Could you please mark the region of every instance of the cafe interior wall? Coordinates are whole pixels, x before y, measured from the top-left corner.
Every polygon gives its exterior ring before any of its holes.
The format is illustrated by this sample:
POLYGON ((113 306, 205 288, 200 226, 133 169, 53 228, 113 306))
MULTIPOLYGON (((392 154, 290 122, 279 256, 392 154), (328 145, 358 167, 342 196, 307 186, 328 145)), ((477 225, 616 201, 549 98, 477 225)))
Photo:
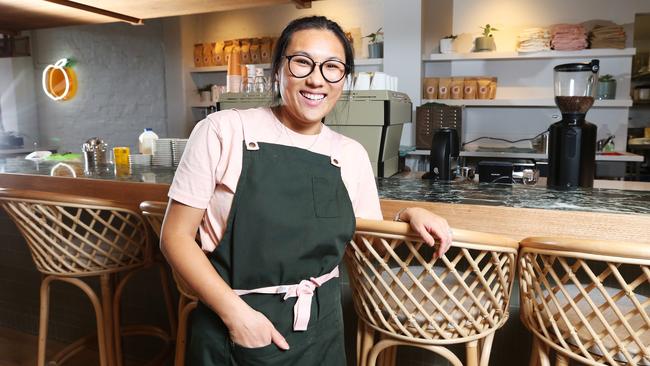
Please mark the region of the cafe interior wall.
MULTIPOLYGON (((330 0, 313 2, 310 9, 297 9, 293 3, 238 10, 184 16, 164 20, 165 38, 165 44, 180 43, 180 52, 166 49, 166 71, 174 80, 167 81, 169 133, 179 136, 187 135, 193 126, 197 116, 190 108, 191 101, 198 100, 197 88, 213 83, 225 85, 225 73, 194 75, 195 80, 189 70, 193 67, 193 47, 195 43, 211 42, 238 38, 271 36, 278 37, 285 25, 295 18, 317 14, 329 17, 337 21, 345 29, 359 27, 363 36, 373 32, 383 25, 384 9, 383 0, 330 0)), ((359 48, 363 52, 356 57, 367 57, 367 39, 362 39, 363 44, 359 48)))
MULTIPOLYGON (((29 32, 32 42, 32 57, 3 59, 1 64, 8 69, 0 68, 0 78, 2 94, 3 117, 18 110, 30 118, 19 118, 17 129, 24 132, 31 128, 31 134, 36 135, 36 115, 38 119, 39 146, 57 145, 60 151, 80 152, 80 145, 87 137, 98 136, 104 138, 109 144, 136 147, 138 135, 144 127, 152 127, 162 136, 166 136, 164 48, 162 23, 158 20, 150 20, 143 26, 136 27, 120 23, 53 28, 29 32), (63 57, 72 57, 76 62, 74 69, 79 79, 79 88, 76 96, 69 101, 57 102, 46 97, 41 88, 41 75, 43 68, 63 57), (4 81, 9 80, 14 87, 11 92, 6 93, 4 81)), ((3 260, 0 264, 0 326, 32 334, 38 334, 40 276, 35 268, 24 240, 5 212, 0 212, 0 256, 3 260)), ((87 297, 75 287, 59 283, 52 286, 49 337, 66 343, 86 334, 95 328, 95 321, 87 297)), ((164 326, 166 319, 162 294, 155 291, 144 297, 141 290, 159 282, 156 270, 149 269, 135 276, 125 290, 124 317, 126 323, 142 322, 164 326)), ((127 353, 132 357, 145 359, 156 351, 157 344, 146 343, 147 339, 137 338, 137 343, 129 343, 127 353)), ((99 283, 93 283, 97 291, 99 283)))
MULTIPOLYGON (((636 17, 635 25, 634 46, 637 50, 637 56, 640 53, 650 54, 650 13, 639 13, 636 17)), ((628 128, 643 128, 650 127, 650 106, 646 104, 641 104, 630 109, 628 128)), ((638 85, 644 85, 648 84, 646 80, 636 82, 633 86, 638 85)), ((646 60, 647 64, 650 60, 646 60)))
POLYGON ((129 146, 137 149, 137 139, 143 128, 151 126, 160 136, 166 136, 165 49, 163 42, 163 23, 159 20, 149 20, 142 26, 133 26, 123 23, 74 26, 31 31, 34 84, 39 125, 39 145, 44 146, 58 146, 61 151, 79 152, 81 144, 87 139, 94 136, 102 138, 111 146, 129 146), (41 73, 45 67, 64 57, 72 58, 75 62, 74 70, 78 78, 78 91, 73 99, 66 101, 53 101, 43 93, 41 85, 41 73))
MULTIPOLYGON (((479 35, 482 30, 478 27, 487 23, 499 29, 494 35, 497 51, 514 51, 517 35, 523 28, 538 26, 548 26, 559 23, 577 23, 596 19, 609 20, 625 26, 628 38, 628 47, 632 47, 633 25, 636 13, 650 11, 650 2, 639 0, 625 0, 614 2, 607 0, 578 0, 574 1, 552 0, 495 0, 488 2, 476 0, 454 0, 452 34, 471 34, 470 40, 479 35)), ((472 108, 468 110, 465 141, 481 136, 494 136, 512 139, 531 137, 547 128, 550 123, 556 121, 559 114, 555 108, 530 108, 524 109, 506 108, 472 108), (516 121, 527 121, 520 124, 516 121)), ((599 139, 606 132, 616 135, 616 146, 624 147, 627 134, 628 120, 628 108, 602 108, 597 111, 591 110, 587 118, 599 126, 599 139)), ((513 63, 513 67, 529 67, 531 73, 536 72, 537 61, 524 64, 507 61, 513 63)), ((471 44, 461 42, 458 46, 460 52, 468 52, 471 44)), ((615 76, 628 86, 623 73, 615 76)), ((488 71, 494 64, 485 63, 485 67, 488 71)), ((548 75, 550 84, 553 75, 548 75)), ((600 72, 606 73, 606 66, 600 72)), ((601 60, 607 66, 607 60, 601 60)))
POLYGON ((32 57, 22 57, 0 58, 0 132, 3 131, 12 133, 23 138, 25 146, 31 146, 38 139, 38 124, 36 104, 32 102, 35 100, 35 93, 33 85, 34 78, 32 57))

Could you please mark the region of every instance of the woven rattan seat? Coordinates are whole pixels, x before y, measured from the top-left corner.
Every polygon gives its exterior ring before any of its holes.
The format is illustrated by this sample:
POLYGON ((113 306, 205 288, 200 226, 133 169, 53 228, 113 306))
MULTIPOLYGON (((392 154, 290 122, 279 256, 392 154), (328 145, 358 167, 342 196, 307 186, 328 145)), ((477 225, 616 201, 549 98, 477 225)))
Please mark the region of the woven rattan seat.
MULTIPOLYGON (((146 224, 141 215, 109 201, 41 192, 0 189, 0 204, 14 222, 25 239, 37 269, 44 275, 41 282, 38 354, 38 366, 46 365, 45 355, 47 338, 51 281, 67 282, 80 288, 90 299, 96 317, 99 360, 101 366, 122 365, 121 339, 123 335, 150 335, 158 337, 167 345, 172 343, 168 333, 158 327, 143 325, 122 326, 120 320, 121 298, 126 284, 135 271, 153 265, 152 248, 146 224), (93 276, 99 277, 101 296, 83 279, 93 276)), ((73 343, 54 356, 47 364, 61 364, 88 345, 96 337, 88 336, 73 343)), ((164 348, 150 364, 159 364, 165 358, 168 347, 164 348)))
POLYGON ((468 365, 487 365, 494 333, 508 318, 508 307, 518 245, 514 240, 497 236, 455 229, 453 247, 440 259, 433 258, 434 250, 426 245, 419 236, 410 231, 408 224, 395 222, 366 220, 358 219, 355 236, 346 250, 345 258, 350 278, 355 309, 359 317, 357 337, 357 364, 374 366, 380 353, 385 350, 382 363, 391 363, 396 345, 415 346, 442 355, 455 366, 463 365, 460 359, 444 346, 455 344, 466 344, 468 365), (376 336, 382 339, 375 343, 376 336))
POLYGON ((643 244, 552 238, 531 238, 523 240, 519 266, 522 321, 533 334, 535 340, 531 364, 549 364, 548 349, 556 350, 559 364, 567 364, 569 358, 590 365, 610 365, 615 364, 650 365, 650 300, 648 296, 650 291, 650 252, 643 244))
MULTIPOLYGON (((178 322, 176 340, 175 361, 174 366, 183 366, 185 361, 185 353, 187 337, 187 325, 189 316, 198 304, 198 296, 178 274, 176 271, 172 271, 173 276, 178 290, 180 294, 178 306, 178 322)), ((140 204, 140 209, 159 238, 160 236, 163 220, 167 206, 166 202, 145 201, 140 204)))
MULTIPOLYGON (((468 309, 472 317, 480 318, 479 308, 472 305, 473 300, 469 297, 465 297, 461 302, 459 307, 452 301, 441 301, 442 309, 437 309, 432 302, 426 301, 426 296, 424 292, 420 291, 412 291, 413 298, 406 297, 402 299, 402 304, 406 310, 397 312, 399 323, 412 327, 407 321, 408 314, 415 314, 414 318, 419 327, 425 325, 429 327, 429 330, 434 330, 424 315, 417 310, 417 306, 422 306, 425 314, 431 314, 431 318, 437 323, 445 322, 445 314, 448 314, 456 322, 465 317, 465 313, 460 309, 468 309)), ((431 297, 435 299, 442 299, 447 295, 441 286, 437 286, 435 281, 432 276, 427 275, 422 266, 409 266, 407 271, 413 274, 424 288, 433 289, 431 297)), ((446 268, 440 267, 432 267, 433 271, 439 278, 443 278, 442 282, 447 289, 452 289, 452 293, 461 299, 463 297, 458 293, 464 291, 458 278, 451 276, 445 276, 446 268)), ((383 280, 390 286, 392 281, 396 278, 407 288, 414 288, 414 282, 411 276, 400 268, 391 268, 392 276, 387 272, 382 273, 383 280)), ((394 298, 387 295, 387 301, 391 309, 398 308, 394 298)), ((465 280, 465 284, 469 285, 474 282, 476 276, 469 274, 465 280)), ((387 311, 384 312, 389 315, 387 311)))
MULTIPOLYGON (((571 329, 569 326, 573 327, 581 323, 580 313, 588 320, 596 334, 605 334, 600 340, 603 344, 605 349, 616 349, 617 345, 616 338, 624 339, 630 335, 625 327, 626 323, 620 322, 614 308, 610 307, 600 290, 595 288, 588 293, 588 297, 598 310, 594 310, 586 297, 580 296, 580 289, 575 285, 568 283, 565 287, 568 294, 575 302, 579 310, 573 309, 568 303, 560 304, 559 308, 568 307, 565 313, 567 321, 563 321, 562 317, 555 303, 549 304, 549 311, 556 320, 558 327, 562 333, 576 332, 582 344, 588 343, 591 336, 587 328, 581 327, 571 329), (604 324, 608 324, 613 330, 613 335, 608 335, 604 324), (602 315, 604 322, 599 319, 598 314, 602 315)), ((645 320, 642 314, 637 311, 632 299, 627 296, 621 296, 616 302, 616 306, 622 314, 629 314, 627 321, 631 328, 641 332, 637 335, 643 344, 650 345, 650 328, 644 328, 645 320)), ((614 298, 622 289, 606 286, 604 288, 610 298, 614 298)), ((643 353, 635 342, 628 344, 628 350, 630 354, 639 354, 643 353)), ((588 348, 589 352, 599 356, 605 355, 597 344, 593 344, 588 348)), ((624 364, 626 359, 623 353, 612 354, 613 359, 624 364)), ((642 304, 649 304, 649 298, 638 293, 635 298, 642 304)), ((647 356, 637 361, 637 365, 650 365, 650 360, 647 356)), ((569 338, 566 342, 578 348, 578 343, 569 338)))

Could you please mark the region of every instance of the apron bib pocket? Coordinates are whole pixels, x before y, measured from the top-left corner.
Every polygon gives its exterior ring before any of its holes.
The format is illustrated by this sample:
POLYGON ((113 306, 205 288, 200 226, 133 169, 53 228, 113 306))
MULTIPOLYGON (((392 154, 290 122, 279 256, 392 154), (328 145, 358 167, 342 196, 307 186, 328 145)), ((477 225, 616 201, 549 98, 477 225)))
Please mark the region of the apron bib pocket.
POLYGON ((340 213, 337 196, 339 188, 338 183, 325 177, 312 177, 312 184, 315 213, 317 217, 330 218, 339 217, 340 213))

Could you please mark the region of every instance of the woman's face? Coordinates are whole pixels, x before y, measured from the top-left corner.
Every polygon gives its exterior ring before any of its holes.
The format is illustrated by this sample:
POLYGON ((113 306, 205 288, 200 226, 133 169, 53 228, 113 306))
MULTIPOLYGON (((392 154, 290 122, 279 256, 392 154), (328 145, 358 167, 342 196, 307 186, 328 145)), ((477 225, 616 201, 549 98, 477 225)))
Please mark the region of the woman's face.
POLYGON ((298 55, 307 56, 316 62, 313 72, 306 77, 300 78, 293 76, 288 67, 288 59, 284 58, 278 77, 282 101, 281 114, 281 120, 295 130, 305 133, 317 133, 320 128, 318 124, 326 114, 330 112, 341 95, 345 78, 333 83, 326 81, 320 71, 320 63, 330 60, 336 60, 346 63, 344 47, 339 39, 330 30, 314 29, 296 31, 291 37, 284 56, 298 55))

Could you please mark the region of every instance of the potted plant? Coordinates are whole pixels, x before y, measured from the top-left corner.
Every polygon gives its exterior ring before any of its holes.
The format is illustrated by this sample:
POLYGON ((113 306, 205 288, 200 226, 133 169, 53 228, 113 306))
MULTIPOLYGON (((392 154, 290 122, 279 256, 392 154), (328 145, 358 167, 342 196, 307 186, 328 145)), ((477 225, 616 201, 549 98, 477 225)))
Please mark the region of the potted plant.
POLYGON ((442 38, 439 43, 440 49, 440 53, 446 54, 451 53, 453 53, 455 50, 453 46, 453 42, 457 37, 457 35, 449 35, 442 38))
POLYGON ((201 103, 209 103, 211 100, 211 85, 206 85, 206 86, 198 88, 199 99, 201 103))
POLYGON ((597 99, 601 100, 604 99, 615 99, 616 91, 616 81, 611 74, 606 74, 600 77, 599 76, 597 91, 597 99))
POLYGON ((486 24, 484 27, 480 27, 483 29, 483 33, 481 37, 477 37, 475 40, 475 52, 491 51, 495 51, 496 47, 493 36, 492 32, 499 30, 495 28, 493 28, 490 24, 486 24))
POLYGON ((368 49, 369 58, 383 58, 383 37, 382 26, 377 31, 368 35, 362 38, 369 38, 368 49))

